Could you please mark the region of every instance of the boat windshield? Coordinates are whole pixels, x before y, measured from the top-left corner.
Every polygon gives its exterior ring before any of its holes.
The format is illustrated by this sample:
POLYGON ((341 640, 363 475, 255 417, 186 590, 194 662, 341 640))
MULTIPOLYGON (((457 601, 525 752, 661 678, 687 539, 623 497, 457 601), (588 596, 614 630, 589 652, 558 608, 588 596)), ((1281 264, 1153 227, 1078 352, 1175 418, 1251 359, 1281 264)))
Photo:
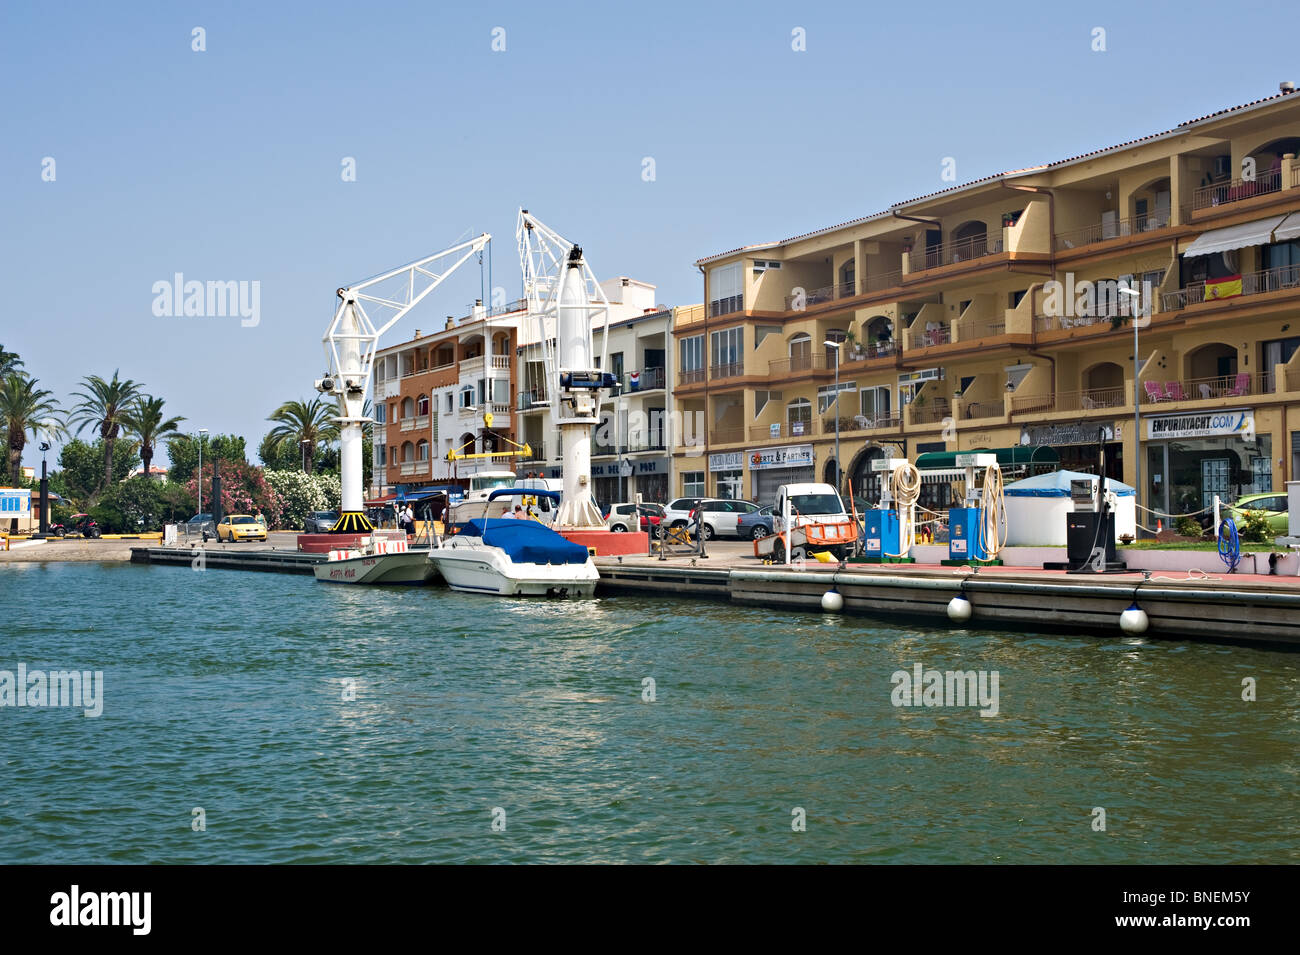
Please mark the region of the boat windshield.
POLYGON ((837 515, 842 513, 842 505, 836 494, 808 494, 806 495, 794 495, 790 498, 792 507, 799 515, 837 515))

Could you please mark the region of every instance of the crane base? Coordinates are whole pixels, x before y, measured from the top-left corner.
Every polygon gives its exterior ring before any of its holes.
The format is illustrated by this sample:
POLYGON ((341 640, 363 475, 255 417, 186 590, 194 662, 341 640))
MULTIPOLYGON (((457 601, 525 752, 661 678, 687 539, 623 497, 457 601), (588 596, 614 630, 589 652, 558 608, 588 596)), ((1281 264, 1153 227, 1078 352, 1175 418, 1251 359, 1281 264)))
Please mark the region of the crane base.
POLYGON ((330 530, 330 534, 348 534, 369 533, 375 529, 373 524, 363 512, 357 511, 343 511, 335 525, 330 530))

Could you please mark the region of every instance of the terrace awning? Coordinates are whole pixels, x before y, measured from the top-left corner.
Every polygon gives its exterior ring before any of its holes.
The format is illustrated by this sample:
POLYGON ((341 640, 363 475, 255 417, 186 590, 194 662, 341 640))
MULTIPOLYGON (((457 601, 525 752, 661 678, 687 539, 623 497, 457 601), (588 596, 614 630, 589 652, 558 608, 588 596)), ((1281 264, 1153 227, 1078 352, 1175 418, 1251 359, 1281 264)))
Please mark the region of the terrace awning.
POLYGON ((1184 258, 1215 254, 1247 247, 1264 245, 1273 241, 1274 231, 1288 218, 1284 215, 1208 231, 1193 241, 1183 252, 1184 258))
POLYGON ((1300 214, 1292 213, 1286 219, 1274 232, 1274 241, 1279 242, 1288 241, 1300 238, 1300 214))
POLYGON ((959 471, 963 478, 966 472, 958 467, 956 461, 958 454, 987 453, 995 454, 1000 467, 1025 466, 1032 464, 1049 466, 1059 464, 1060 459, 1057 451, 1050 446, 1019 445, 1010 447, 995 449, 980 449, 958 452, 927 452, 918 456, 914 463, 915 467, 922 472, 933 471, 959 471))

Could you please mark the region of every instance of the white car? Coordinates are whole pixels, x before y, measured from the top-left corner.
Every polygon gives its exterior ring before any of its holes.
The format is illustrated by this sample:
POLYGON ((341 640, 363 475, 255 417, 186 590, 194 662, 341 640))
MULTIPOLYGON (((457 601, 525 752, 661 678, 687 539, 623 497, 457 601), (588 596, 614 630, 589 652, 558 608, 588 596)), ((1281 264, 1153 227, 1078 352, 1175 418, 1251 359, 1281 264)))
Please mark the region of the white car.
MULTIPOLYGON (((722 499, 704 499, 697 506, 701 516, 701 533, 706 541, 717 536, 736 537, 741 536, 741 530, 736 523, 741 515, 755 514, 759 509, 758 505, 747 501, 722 499)), ((695 518, 690 518, 692 524, 695 518)))
POLYGON ((673 500, 665 506, 662 521, 662 526, 669 527, 685 527, 693 522, 691 513, 702 499, 697 497, 686 497, 673 500))
POLYGON ((661 517, 663 512, 662 505, 646 502, 640 504, 642 515, 639 521, 635 513, 637 506, 634 501, 614 504, 607 515, 607 529, 616 532, 627 532, 639 529, 655 535, 658 527, 658 521, 649 520, 651 515, 661 517))

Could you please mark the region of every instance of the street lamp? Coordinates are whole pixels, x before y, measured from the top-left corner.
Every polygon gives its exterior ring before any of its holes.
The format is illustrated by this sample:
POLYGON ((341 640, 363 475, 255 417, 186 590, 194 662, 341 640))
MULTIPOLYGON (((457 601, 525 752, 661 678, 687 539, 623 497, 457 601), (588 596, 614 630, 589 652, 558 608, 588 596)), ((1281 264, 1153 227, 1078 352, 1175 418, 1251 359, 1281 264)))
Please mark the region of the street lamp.
POLYGON ((302 471, 305 475, 305 449, 311 442, 310 440, 304 439, 300 441, 300 447, 302 454, 302 471))
MULTIPOLYGON (((1139 379, 1140 375, 1139 360, 1139 292, 1131 288, 1120 288, 1118 293, 1128 296, 1132 299, 1133 353, 1134 380, 1133 385, 1134 398, 1135 500, 1139 502, 1144 498, 1142 483, 1142 463, 1140 437, 1140 397, 1141 391, 1139 379)), ((1135 531, 1141 531, 1140 518, 1135 531)))
POLYGON ((197 513, 201 514, 204 513, 202 503, 202 492, 203 478, 202 455, 204 436, 208 433, 208 429, 200 428, 198 431, 199 435, 198 448, 198 477, 197 492, 198 504, 197 513))
POLYGON ((51 446, 47 435, 43 434, 39 448, 42 453, 42 474, 39 489, 40 505, 40 512, 39 535, 43 538, 49 534, 49 523, 48 519, 49 501, 47 463, 46 455, 51 446))
POLYGON ((838 400, 840 396, 839 381, 839 359, 841 342, 827 339, 823 345, 834 349, 835 359, 835 392, 833 401, 835 410, 835 482, 836 494, 841 493, 842 486, 841 475, 840 442, 840 418, 838 404, 838 400))

